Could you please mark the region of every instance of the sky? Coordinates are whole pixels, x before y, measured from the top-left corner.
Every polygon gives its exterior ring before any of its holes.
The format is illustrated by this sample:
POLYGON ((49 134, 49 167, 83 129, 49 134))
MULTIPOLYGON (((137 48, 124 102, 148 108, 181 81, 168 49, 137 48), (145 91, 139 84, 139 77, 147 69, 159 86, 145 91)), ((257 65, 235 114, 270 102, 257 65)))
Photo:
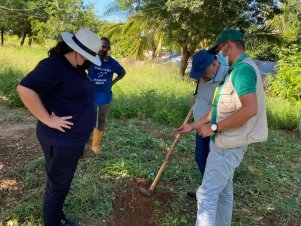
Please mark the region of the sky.
POLYGON ((111 6, 115 3, 115 0, 84 0, 85 3, 91 3, 95 4, 95 10, 97 15, 102 19, 109 20, 107 21, 114 22, 121 22, 125 20, 125 17, 121 15, 123 14, 120 12, 116 12, 116 13, 112 15, 104 16, 104 12, 111 6))

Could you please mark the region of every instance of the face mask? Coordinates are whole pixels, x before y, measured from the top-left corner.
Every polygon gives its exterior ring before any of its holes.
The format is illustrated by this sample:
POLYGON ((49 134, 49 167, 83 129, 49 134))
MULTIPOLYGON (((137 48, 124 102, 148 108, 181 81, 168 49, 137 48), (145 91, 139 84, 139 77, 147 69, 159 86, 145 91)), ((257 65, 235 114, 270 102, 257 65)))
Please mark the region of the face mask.
POLYGON ((222 50, 220 50, 216 56, 218 61, 221 65, 228 66, 228 56, 224 56, 222 53, 222 50))
POLYGON ((82 65, 77 65, 77 69, 82 72, 85 73, 86 73, 86 71, 89 67, 91 64, 91 62, 87 60, 86 59, 82 65))
POLYGON ((216 56, 218 61, 221 65, 228 66, 229 66, 229 61, 228 56, 224 56, 222 52, 222 51, 225 47, 227 45, 225 45, 222 50, 220 50, 216 56))

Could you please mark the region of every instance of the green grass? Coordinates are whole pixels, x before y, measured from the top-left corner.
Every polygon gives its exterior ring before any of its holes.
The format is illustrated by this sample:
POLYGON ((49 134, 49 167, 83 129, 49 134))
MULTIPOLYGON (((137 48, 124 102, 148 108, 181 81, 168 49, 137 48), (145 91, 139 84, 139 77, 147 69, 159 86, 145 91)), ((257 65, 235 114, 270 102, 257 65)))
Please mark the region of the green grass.
MULTIPOLYGON (((83 223, 93 225, 105 225, 112 210, 112 202, 117 193, 126 189, 127 183, 136 178, 144 178, 152 181, 164 159, 165 150, 173 140, 172 132, 174 127, 180 125, 188 112, 194 87, 189 81, 183 80, 176 75, 177 68, 169 65, 146 64, 138 65, 126 63, 125 67, 127 71, 127 76, 113 87, 114 97, 109 123, 106 129, 103 146, 104 153, 96 158, 88 154, 80 161, 72 187, 71 191, 66 201, 66 209, 70 217, 83 223)), ((250 145, 244 160, 235 174, 235 200, 233 220, 233 225, 269 225, 269 220, 274 220, 276 225, 301 225, 300 190, 301 160, 300 156, 301 142, 278 131, 270 130, 269 140, 265 143, 250 145)), ((185 197, 186 191, 193 191, 199 182, 200 177, 194 161, 194 135, 185 135, 181 140, 157 187, 171 193, 172 197, 164 213, 157 216, 162 225, 182 226, 194 225, 196 212, 196 203, 188 201, 185 197)), ((22 189, 20 201, 0 214, 0 221, 4 222, 4 217, 12 221, 7 225, 41 225, 42 199, 44 187, 43 158, 38 158, 28 163, 22 170, 10 172, 21 183, 22 189)), ((26 47, 20 48, 15 45, 11 44, 0 51, 0 89, 1 95, 9 99, 1 101, 12 106, 20 106, 15 91, 18 81, 36 65, 38 61, 47 55, 47 49, 35 46, 31 48, 26 47)), ((268 119, 271 128, 293 130, 297 128, 300 117, 300 106, 281 99, 267 98, 268 119)), ((18 122, 23 120, 18 115, 11 120, 18 122)), ((0 197, 5 197, 5 191, 0 191, 0 197)), ((14 152, 23 151, 18 149, 14 152)))
POLYGON ((9 65, 13 69, 21 71, 23 74, 27 73, 35 67, 38 61, 45 57, 47 57, 47 54, 48 48, 44 47, 37 46, 29 47, 25 46, 21 47, 17 45, 8 43, 10 44, 5 44, 5 46, 0 48, 1 49, 0 54, 0 68, 4 67, 9 65))
POLYGON ((267 142, 251 145, 243 162, 236 174, 236 189, 235 193, 236 197, 236 210, 241 213, 243 217, 239 214, 235 216, 234 221, 242 223, 253 222, 247 225, 259 225, 254 221, 255 216, 259 219, 263 216, 272 216, 280 221, 278 225, 301 225, 300 211, 301 197, 300 193, 301 181, 301 159, 300 155, 301 147, 301 143, 299 140, 290 138, 277 131, 270 131, 269 138, 267 142))
POLYGON ((177 68, 170 65, 164 66, 156 64, 147 64, 138 66, 129 64, 125 66, 127 73, 126 77, 113 87, 114 98, 111 115, 117 118, 146 117, 154 119, 157 121, 174 125, 178 125, 180 123, 179 119, 184 118, 189 110, 191 102, 191 98, 194 91, 194 87, 192 83, 187 80, 184 80, 177 75, 177 68))
MULTIPOLYGON (((125 78, 116 84, 113 88, 114 97, 110 115, 115 118, 126 118, 145 117, 153 119, 159 122, 175 126, 179 124, 179 119, 184 118, 190 108, 191 102, 191 98, 195 88, 194 84, 189 80, 180 78, 177 74, 178 68, 172 65, 148 64, 137 64, 125 63, 124 66, 127 72, 125 78)), ((11 106, 18 107, 23 106, 17 94, 15 89, 18 83, 29 71, 33 69, 39 60, 47 56, 47 49, 43 47, 22 47, 10 45, 1 49, 0 56, 0 101, 7 103, 11 106)), ((267 111, 269 127, 275 129, 282 129, 296 131, 298 127, 301 116, 301 102, 297 101, 293 102, 275 97, 267 97, 267 111)))
POLYGON ((275 97, 268 97, 266 98, 267 108, 268 124, 270 128, 287 130, 296 131, 298 127, 299 123, 301 119, 301 101, 288 101, 288 100, 275 97))
MULTIPOLYGON (((106 225, 108 217, 113 210, 112 202, 117 194, 125 190, 128 182, 136 178, 144 178, 152 181, 165 157, 164 152, 172 141, 166 135, 172 134, 173 128, 147 119, 111 119, 106 130, 103 145, 104 154, 95 157, 87 152, 80 162, 73 183, 71 191, 67 198, 65 207, 68 216, 86 224, 99 225, 106 225)), ((285 136, 279 132, 270 130, 269 138, 267 142, 250 146, 241 165, 236 171, 234 180, 235 200, 233 219, 233 225, 267 225, 264 219, 269 218, 275 219, 281 225, 300 225, 300 203, 301 159, 300 155, 301 147, 301 142, 294 138, 285 136)), ((191 134, 182 137, 159 183, 158 188, 171 193, 172 197, 164 214, 157 216, 162 225, 194 225, 196 210, 196 203, 185 198, 186 191, 193 191, 199 182, 200 177, 194 161, 193 143, 195 137, 191 134)), ((23 185, 21 200, 14 206, 6 210, 6 215, 19 222, 29 222, 34 225, 41 223, 43 188, 44 190, 43 158, 39 158, 28 163, 24 170, 14 173, 23 185)))

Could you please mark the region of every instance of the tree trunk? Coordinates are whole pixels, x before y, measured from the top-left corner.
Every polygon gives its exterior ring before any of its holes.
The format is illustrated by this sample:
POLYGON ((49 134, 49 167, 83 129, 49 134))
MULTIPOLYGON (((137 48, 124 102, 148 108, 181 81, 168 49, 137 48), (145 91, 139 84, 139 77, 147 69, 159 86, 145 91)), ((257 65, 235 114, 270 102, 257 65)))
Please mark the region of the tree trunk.
POLYGON ((30 29, 27 33, 28 39, 28 46, 30 46, 31 48, 33 38, 33 34, 31 30, 30 29))
POLYGON ((23 46, 24 44, 27 33, 28 32, 24 32, 21 39, 20 46, 23 46))
POLYGON ((151 48, 151 59, 152 61, 156 60, 157 57, 156 54, 157 47, 155 43, 152 41, 151 48))
POLYGON ((152 48, 152 53, 151 60, 156 60, 156 48, 152 48))
POLYGON ((4 47, 4 28, 1 28, 1 46, 4 47))
POLYGON ((184 44, 182 49, 183 53, 182 51, 182 56, 180 70, 180 75, 184 77, 185 76, 185 72, 188 65, 188 60, 190 56, 194 53, 195 47, 193 50, 189 50, 187 44, 184 44))
POLYGON ((28 44, 31 48, 32 40, 32 36, 29 36, 28 44))
POLYGON ((187 52, 186 52, 184 53, 183 53, 181 61, 180 71, 180 75, 184 77, 186 69, 188 65, 188 61, 189 57, 187 52))

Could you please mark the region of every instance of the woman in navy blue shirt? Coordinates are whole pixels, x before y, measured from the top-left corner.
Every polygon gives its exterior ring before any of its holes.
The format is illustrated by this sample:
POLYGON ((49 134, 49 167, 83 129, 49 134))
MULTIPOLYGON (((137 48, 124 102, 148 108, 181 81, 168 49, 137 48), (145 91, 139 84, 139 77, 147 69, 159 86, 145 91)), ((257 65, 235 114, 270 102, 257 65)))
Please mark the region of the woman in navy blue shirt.
POLYGON ((100 66, 101 63, 97 54, 100 48, 100 42, 96 34, 86 29, 81 29, 74 35, 67 32, 62 33, 63 41, 59 42, 55 47, 49 50, 49 57, 39 62, 35 69, 28 74, 18 85, 17 90, 24 104, 28 109, 38 120, 36 130, 37 136, 44 152, 47 177, 44 199, 44 220, 45 226, 71 225, 77 225, 79 224, 67 220, 63 212, 63 203, 68 193, 79 158, 82 156, 85 144, 89 139, 95 123, 96 117, 95 105, 93 101, 93 85, 86 75, 82 67, 88 61, 100 66))

